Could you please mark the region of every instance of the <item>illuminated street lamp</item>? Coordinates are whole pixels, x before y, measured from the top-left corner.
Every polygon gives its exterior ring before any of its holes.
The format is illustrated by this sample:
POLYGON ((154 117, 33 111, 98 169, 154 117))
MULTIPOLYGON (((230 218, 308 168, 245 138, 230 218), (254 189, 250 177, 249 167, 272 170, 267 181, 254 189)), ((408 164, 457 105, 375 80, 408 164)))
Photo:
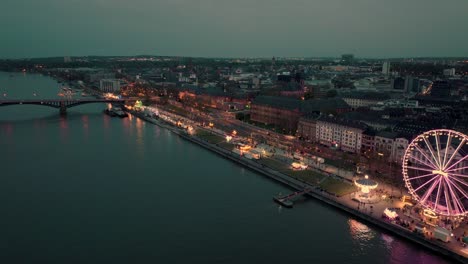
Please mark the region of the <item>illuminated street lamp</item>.
POLYGON ((232 136, 227 135, 226 137, 226 141, 229 143, 232 139, 232 136))
POLYGON ((193 127, 192 126, 188 126, 188 128, 187 129, 189 134, 192 135, 193 135, 194 131, 193 127))

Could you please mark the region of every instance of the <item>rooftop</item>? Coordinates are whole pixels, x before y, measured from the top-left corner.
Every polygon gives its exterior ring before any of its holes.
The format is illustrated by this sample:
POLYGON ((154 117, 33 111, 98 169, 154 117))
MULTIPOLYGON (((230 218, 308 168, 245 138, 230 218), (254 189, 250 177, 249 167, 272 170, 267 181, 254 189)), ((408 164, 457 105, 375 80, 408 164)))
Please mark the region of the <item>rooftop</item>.
POLYGON ((400 135, 396 132, 386 131, 379 131, 378 133, 377 131, 376 137, 380 137, 385 138, 394 139, 398 137, 400 135))
POLYGON ((306 114, 316 112, 321 112, 333 110, 337 109, 350 108, 342 99, 338 98, 319 99, 305 100, 301 100, 290 98, 285 97, 269 96, 257 96, 252 103, 260 105, 266 105, 279 108, 293 110, 297 110, 301 112, 306 114))
POLYGON ((364 123, 357 121, 349 119, 339 118, 334 117, 330 117, 322 115, 322 116, 319 117, 317 121, 332 123, 344 126, 365 130, 367 127, 364 123))
POLYGON ((379 100, 385 100, 390 99, 390 96, 389 95, 385 93, 373 92, 350 92, 341 94, 342 99, 343 98, 360 99, 379 100))

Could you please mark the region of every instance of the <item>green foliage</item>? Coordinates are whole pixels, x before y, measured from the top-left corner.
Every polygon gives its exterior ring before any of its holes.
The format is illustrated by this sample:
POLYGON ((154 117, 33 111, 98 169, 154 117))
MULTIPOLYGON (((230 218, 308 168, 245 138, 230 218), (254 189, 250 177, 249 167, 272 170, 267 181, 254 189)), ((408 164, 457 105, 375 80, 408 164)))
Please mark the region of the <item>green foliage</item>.
POLYGON ((243 113, 236 113, 236 114, 235 118, 239 120, 244 120, 245 118, 245 114, 243 113))
POLYGON ((337 96, 337 91, 333 89, 334 90, 328 90, 326 93, 326 97, 329 98, 333 98, 337 96))
POLYGON ((304 95, 304 99, 307 100, 315 98, 314 97, 314 95, 310 92, 306 92, 304 95))
POLYGON ((329 177, 321 183, 320 187, 330 193, 336 194, 337 196, 341 196, 349 194, 354 192, 358 190, 355 186, 350 183, 337 179, 330 177, 329 177))

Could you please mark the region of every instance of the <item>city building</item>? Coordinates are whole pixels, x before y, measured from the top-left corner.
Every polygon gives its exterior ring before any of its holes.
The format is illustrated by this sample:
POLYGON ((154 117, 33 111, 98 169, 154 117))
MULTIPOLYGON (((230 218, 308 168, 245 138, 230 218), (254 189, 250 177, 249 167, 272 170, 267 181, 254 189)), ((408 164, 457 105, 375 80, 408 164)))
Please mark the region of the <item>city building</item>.
POLYGON ((120 90, 120 80, 116 79, 101 79, 99 89, 104 92, 119 92, 120 90))
POLYGON ((404 88, 405 92, 410 93, 421 93, 421 87, 419 79, 411 76, 407 76, 405 79, 404 88))
POLYGON ((400 164, 402 163, 404 154, 409 144, 410 140, 409 138, 399 135, 397 132, 381 131, 376 134, 374 141, 375 141, 375 150, 380 157, 384 160, 390 162, 395 162, 400 164))
POLYGON ((455 68, 450 68, 448 69, 444 69, 443 71, 443 75, 449 77, 455 76, 455 68))
POLYGON ((301 115, 300 109, 301 105, 301 101, 296 99, 290 98, 267 96, 259 96, 254 99, 251 105, 251 120, 257 122, 262 123, 266 125, 272 125, 277 126, 284 129, 288 131, 296 131, 298 121, 301 115))
POLYGON ((85 75, 85 79, 87 82, 91 82, 91 83, 99 81, 102 79, 111 79, 115 78, 115 73, 107 72, 96 72, 92 71, 85 75))
POLYGON ((307 141, 313 142, 317 142, 316 137, 316 131, 317 119, 318 117, 314 115, 309 115, 307 116, 301 117, 299 120, 297 132, 297 136, 307 141))
POLYGON ((405 152, 409 144, 410 140, 407 138, 400 136, 396 138, 395 138, 391 156, 391 162, 395 162, 399 164, 401 164, 402 163, 405 152))
POLYGON ((398 137, 398 133, 394 132, 384 131, 378 131, 376 135, 374 141, 374 149, 377 153, 382 159, 387 161, 391 161, 391 159, 393 151, 395 139, 398 137))
POLYGON ((338 114, 348 112, 352 109, 341 99, 337 98, 302 100, 285 97, 266 96, 257 96, 253 101, 251 105, 251 120, 257 122, 276 126, 289 132, 296 132, 300 117, 314 114, 338 114))
POLYGON ((384 62, 382 65, 382 74, 387 76, 390 75, 390 66, 391 68, 390 62, 386 61, 388 62, 384 62))
POLYGON ((432 87, 430 90, 430 94, 431 96, 436 98, 445 97, 449 97, 450 95, 450 84, 448 81, 444 80, 437 80, 433 82, 432 87))
POLYGON ((362 133, 366 130, 366 126, 362 123, 349 120, 345 119, 329 117, 325 116, 322 116, 317 119, 316 124, 316 140, 321 144, 329 146, 349 152, 356 153, 360 153, 362 145, 362 133))
POLYGON ((391 88, 396 91, 401 91, 401 92, 405 91, 405 79, 404 79, 401 77, 396 77, 391 80, 391 88))
POLYGON ((361 149, 361 153, 365 154, 365 155, 370 153, 370 152, 374 151, 375 137, 375 133, 371 128, 370 130, 369 128, 362 132, 362 138, 361 142, 362 144, 361 149))
POLYGON ((370 106, 386 100, 390 98, 389 94, 384 93, 372 92, 352 92, 350 93, 345 93, 341 94, 342 99, 351 107, 355 109, 355 108, 364 107, 368 107, 370 106))

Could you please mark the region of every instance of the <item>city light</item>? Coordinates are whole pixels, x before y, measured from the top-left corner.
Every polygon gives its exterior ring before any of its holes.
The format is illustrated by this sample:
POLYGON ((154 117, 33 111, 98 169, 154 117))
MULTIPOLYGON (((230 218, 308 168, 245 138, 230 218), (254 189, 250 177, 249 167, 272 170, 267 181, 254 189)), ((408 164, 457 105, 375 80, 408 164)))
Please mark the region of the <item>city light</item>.
POLYGON ((394 218, 398 217, 398 215, 394 209, 386 208, 383 213, 386 216, 390 219, 396 219, 394 218))
POLYGON ((137 100, 134 105, 134 108, 138 109, 142 107, 143 105, 141 101, 139 100, 137 100))
POLYGON ((187 130, 190 135, 193 135, 195 133, 195 129, 191 126, 189 126, 188 125, 187 130))
POLYGON ((378 187, 378 183, 373 180, 369 179, 368 175, 365 175, 364 179, 359 179, 355 181, 355 185, 360 188, 362 193, 366 194, 370 193, 370 191, 378 187))
POLYGON ((119 98, 118 96, 111 93, 106 93, 102 96, 104 96, 104 98, 109 99, 119 99, 119 98))

